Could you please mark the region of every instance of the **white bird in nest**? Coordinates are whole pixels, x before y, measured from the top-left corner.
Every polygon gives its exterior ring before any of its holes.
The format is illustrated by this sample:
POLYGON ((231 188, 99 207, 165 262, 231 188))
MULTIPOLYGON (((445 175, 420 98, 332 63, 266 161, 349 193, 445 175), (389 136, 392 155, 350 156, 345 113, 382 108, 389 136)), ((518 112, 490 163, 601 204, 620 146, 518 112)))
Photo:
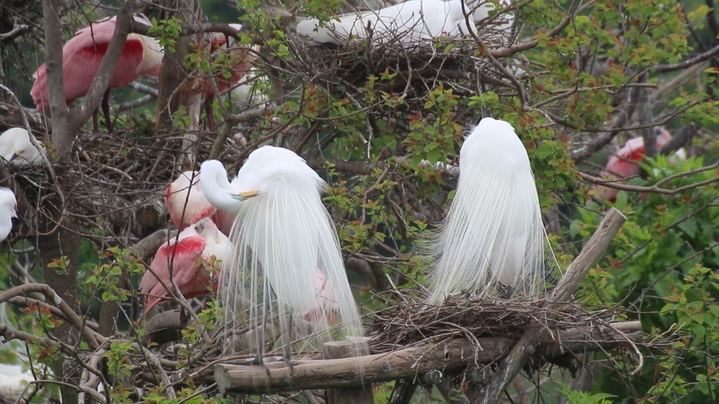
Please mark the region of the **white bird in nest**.
POLYGON ((465 140, 460 152, 458 186, 438 241, 435 266, 430 274, 431 282, 429 304, 441 304, 447 297, 455 295, 486 296, 503 296, 509 293, 524 296, 537 296, 546 291, 545 281, 551 278, 558 266, 550 247, 542 220, 536 187, 527 152, 511 125, 507 122, 484 117, 465 140))
MULTIPOLYGON (((230 237, 234 250, 230 258, 224 262, 219 292, 223 306, 223 324, 228 337, 250 338, 250 346, 255 346, 260 364, 265 346, 264 334, 269 326, 279 331, 285 348, 284 357, 289 360, 291 346, 298 354, 317 347, 315 343, 346 337, 352 342, 352 336, 363 337, 361 321, 346 274, 338 240, 331 217, 322 203, 321 192, 326 184, 297 154, 285 148, 264 146, 252 152, 232 182, 228 181, 226 171, 220 162, 213 159, 201 164, 200 175, 205 197, 217 208, 237 213, 230 237), (251 332, 244 335, 234 334, 243 328, 251 332)), ((355 349, 362 351, 362 345, 355 345, 355 349)))
MULTIPOLYGON (((373 44, 389 44, 398 42, 404 45, 413 45, 444 36, 455 38, 470 36, 469 32, 478 33, 471 18, 465 18, 465 12, 469 13, 469 9, 459 0, 444 1, 440 0, 413 0, 376 10, 351 13, 338 16, 323 24, 317 19, 307 19, 299 22, 296 29, 297 33, 306 37, 319 44, 345 45, 353 40, 370 39, 373 44)), ((478 17, 487 8, 479 6, 477 10, 478 17)))
POLYGON ((17 217, 17 204, 15 194, 9 188, 0 188, 0 242, 6 240, 11 231, 13 226, 12 219, 17 217))
POLYGON ((0 135, 0 157, 13 166, 43 165, 43 157, 46 153, 44 147, 39 143, 35 137, 29 134, 27 130, 23 128, 15 127, 7 130, 0 135))

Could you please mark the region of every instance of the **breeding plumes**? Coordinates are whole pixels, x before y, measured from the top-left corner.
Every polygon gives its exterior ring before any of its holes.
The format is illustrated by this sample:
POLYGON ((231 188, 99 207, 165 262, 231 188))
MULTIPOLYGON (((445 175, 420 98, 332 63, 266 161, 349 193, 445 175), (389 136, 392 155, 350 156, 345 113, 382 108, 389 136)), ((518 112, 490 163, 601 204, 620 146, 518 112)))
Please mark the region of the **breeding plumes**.
POLYGON ((5 188, 0 188, 0 242, 6 240, 11 231, 13 224, 12 219, 17 217, 17 203, 15 195, 12 190, 5 188))
POLYGON ((142 293, 146 295, 145 315, 157 304, 169 295, 168 290, 174 292, 173 280, 182 295, 187 299, 204 295, 212 288, 216 290, 219 276, 208 269, 215 267, 219 269, 219 261, 225 261, 229 256, 230 245, 228 238, 220 232, 211 219, 205 218, 195 224, 184 229, 177 238, 173 238, 161 246, 156 253, 148 271, 144 273, 140 286, 142 293))
POLYGON ((0 134, 0 156, 6 162, 14 166, 43 165, 43 157, 46 153, 44 147, 39 143, 35 137, 28 133, 26 129, 17 127, 11 128, 0 134))
POLYGON ((202 192, 199 173, 194 171, 185 171, 180 174, 175 181, 168 185, 166 192, 166 205, 172 221, 176 227, 180 230, 207 217, 211 217, 213 221, 224 234, 228 236, 235 216, 229 212, 219 211, 207 200, 202 192))
POLYGON ((501 296, 510 293, 526 296, 537 296, 545 291, 545 280, 554 274, 548 272, 558 268, 551 250, 542 221, 537 192, 527 152, 511 125, 504 121, 484 117, 465 140, 460 152, 458 187, 438 241, 435 266, 432 270, 429 303, 439 304, 452 295, 501 296))
MULTIPOLYGON (((318 19, 307 19, 299 22, 296 29, 299 34, 307 37, 318 44, 346 45, 350 41, 368 39, 374 44, 384 44, 399 43, 406 46, 416 44, 444 36, 458 38, 477 32, 471 18, 466 19, 461 0, 444 1, 440 0, 412 0, 377 10, 350 13, 338 16, 323 24, 318 19)), ((478 7, 477 16, 481 15, 487 7, 478 7)))
MULTIPOLYGON (((602 171, 601 176, 609 179, 622 180, 637 176, 639 173, 639 168, 638 163, 644 159, 645 153, 644 137, 636 137, 629 140, 613 155, 609 159, 605 169, 602 171)), ((600 185, 596 185, 591 192, 599 199, 614 202, 619 191, 620 190, 600 185)), ((656 146, 657 150, 661 150, 672 138, 671 134, 663 128, 660 127, 656 129, 656 146)), ((686 160, 686 153, 684 149, 678 149, 672 157, 675 161, 677 159, 686 160)))
POLYGON ((223 322, 228 338, 243 337, 235 332, 242 327, 250 327, 249 337, 257 348, 257 355, 263 355, 265 348, 264 333, 267 326, 279 331, 287 350, 291 343, 297 352, 302 352, 308 344, 342 336, 363 336, 360 318, 346 275, 337 236, 331 219, 321 200, 321 191, 326 184, 297 154, 284 148, 265 146, 253 151, 231 184, 221 162, 212 160, 204 162, 201 167, 201 180, 206 198, 217 207, 238 213, 230 236, 234 249, 233 256, 224 264, 220 291, 223 307, 223 322), (331 320, 336 320, 339 335, 328 335, 331 320), (317 288, 318 279, 323 279, 317 288))
MULTIPOLYGON (((116 16, 90 24, 92 26, 79 30, 63 47, 63 84, 66 102, 69 103, 87 94, 91 84, 98 72, 100 64, 106 53, 116 25, 116 16)), ((131 33, 127 37, 116 66, 109 81, 108 89, 127 86, 139 76, 158 76, 162 68, 163 51, 158 41, 153 38, 137 34, 131 33)), ((30 91, 38 111, 49 111, 49 102, 46 72, 46 67, 43 63, 34 74, 35 81, 30 91)), ((103 104, 105 118, 109 121, 109 108, 106 94, 103 104)), ((134 16, 135 21, 145 24, 150 25, 149 21, 142 16, 134 16)))

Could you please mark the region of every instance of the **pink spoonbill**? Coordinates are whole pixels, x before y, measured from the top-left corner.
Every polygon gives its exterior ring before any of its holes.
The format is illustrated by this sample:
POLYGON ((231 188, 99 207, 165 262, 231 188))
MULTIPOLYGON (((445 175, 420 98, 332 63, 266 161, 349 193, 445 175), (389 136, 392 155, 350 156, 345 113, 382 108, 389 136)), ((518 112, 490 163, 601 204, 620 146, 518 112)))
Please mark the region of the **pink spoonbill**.
MULTIPOLYGON (((627 141, 622 148, 619 149, 616 154, 610 157, 606 166, 600 175, 603 177, 618 180, 622 180, 637 176, 639 173, 639 168, 638 164, 644 159, 645 153, 644 137, 635 137, 627 141)), ((597 198, 611 202, 615 202, 620 190, 600 185, 593 187, 593 192, 597 198)), ((672 138, 671 134, 663 128, 659 127, 655 129, 656 133, 656 147, 659 152, 672 138)), ((680 149, 675 152, 674 157, 682 160, 686 159, 686 153, 684 149, 680 149)))
MULTIPOLYGON (((100 64, 106 53, 116 25, 116 16, 92 23, 90 27, 79 30, 63 47, 63 84, 66 102, 69 103, 87 94, 91 84, 98 72, 100 64)), ((163 51, 158 41, 151 37, 130 33, 127 37, 116 66, 109 81, 108 89, 127 86, 139 76, 157 77, 162 69, 163 51)), ((35 81, 30 91, 38 111, 49 111, 49 102, 45 64, 42 64, 34 74, 35 81)), ((104 116, 110 126, 109 114, 108 93, 106 93, 102 105, 104 116)), ((143 16, 134 16, 135 22, 151 25, 149 21, 143 16)))
POLYGON ((207 293, 211 288, 217 290, 218 275, 209 270, 217 265, 217 260, 224 260, 228 258, 229 246, 229 239, 219 231, 215 225, 208 217, 184 229, 177 237, 168 241, 159 248, 154 257, 149 269, 144 274, 141 282, 140 289, 146 296, 145 314, 169 295, 168 290, 175 293, 174 283, 185 298, 191 298, 201 296, 207 293))

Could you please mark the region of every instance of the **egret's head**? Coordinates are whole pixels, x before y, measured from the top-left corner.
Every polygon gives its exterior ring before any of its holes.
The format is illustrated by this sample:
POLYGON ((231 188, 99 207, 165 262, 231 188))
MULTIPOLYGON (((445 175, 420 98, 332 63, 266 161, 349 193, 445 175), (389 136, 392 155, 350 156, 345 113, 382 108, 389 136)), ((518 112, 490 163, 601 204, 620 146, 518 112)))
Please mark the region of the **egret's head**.
POLYGON ((286 187, 304 193, 319 194, 326 184, 313 169, 309 167, 303 159, 293 151, 281 147, 263 146, 252 152, 238 173, 237 182, 241 197, 247 198, 262 195, 270 196, 286 187))

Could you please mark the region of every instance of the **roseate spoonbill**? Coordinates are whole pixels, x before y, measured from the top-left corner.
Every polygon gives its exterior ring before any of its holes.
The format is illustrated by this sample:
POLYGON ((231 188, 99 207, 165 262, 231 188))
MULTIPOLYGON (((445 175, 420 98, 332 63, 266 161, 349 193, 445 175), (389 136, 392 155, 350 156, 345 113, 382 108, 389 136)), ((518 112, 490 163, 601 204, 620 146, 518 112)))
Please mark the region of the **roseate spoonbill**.
MULTIPOLYGON (((260 46, 255 46, 250 49, 239 45, 236 40, 221 33, 213 33, 210 38, 210 59, 213 64, 220 66, 214 70, 209 77, 202 78, 199 83, 202 92, 205 96, 205 105, 208 126, 214 129, 214 115, 212 109, 212 102, 215 97, 226 93, 237 85, 250 70, 260 50, 260 46)), ((239 32, 242 28, 242 24, 227 24, 239 32)))
POLYGON ((440 304, 450 295, 467 294, 479 296, 502 295, 508 291, 527 296, 535 296, 545 292, 546 264, 557 265, 553 257, 542 221, 537 192, 527 152, 509 122, 484 117, 465 140, 460 152, 459 167, 460 171, 456 194, 448 212, 445 225, 439 237, 435 265, 431 275, 429 303, 440 304))
POLYGON ((43 165, 43 157, 46 153, 44 147, 38 142, 36 138, 28 133, 26 129, 17 127, 11 128, 0 134, 0 157, 13 166, 43 165), (31 136, 34 143, 31 140, 31 136))
POLYGON ((201 166, 200 174, 205 196, 215 207, 238 213, 230 237, 234 248, 232 257, 224 262, 220 292, 223 305, 223 324, 229 339, 234 336, 236 326, 249 325, 252 340, 257 345, 258 361, 262 358, 264 347, 264 328, 267 323, 278 324, 285 346, 285 359, 289 361, 291 341, 303 341, 312 334, 313 342, 329 338, 327 321, 337 312, 337 329, 347 337, 363 335, 360 317, 346 276, 338 239, 330 216, 322 203, 321 192, 326 183, 294 152, 280 147, 264 146, 252 152, 231 184, 227 178, 227 173, 221 163, 215 160, 205 161, 201 166), (300 325, 308 318, 319 321, 308 328, 300 325), (324 278, 325 286, 317 288, 318 270, 324 278), (333 304, 316 304, 326 300, 331 290, 333 304))
MULTIPOLYGON (((412 0, 380 9, 346 14, 338 16, 320 26, 318 19, 307 19, 299 22, 296 29, 297 33, 307 37, 318 44, 344 45, 354 39, 370 39, 373 44, 387 44, 398 42, 406 46, 416 44, 443 36, 456 37, 468 36, 470 32, 477 33, 471 17, 467 24, 461 0, 444 1, 440 0, 412 0)), ((478 15, 486 10, 481 5, 477 10, 478 15)))
MULTIPOLYGON (((601 176, 619 180, 637 176, 639 173, 639 168, 638 163, 644 159, 645 151, 644 141, 643 137, 635 137, 627 141, 622 148, 619 149, 616 154, 610 157, 604 170, 602 171, 601 176)), ((591 192, 599 199, 611 202, 615 202, 619 190, 600 185, 596 185, 591 192)), ((657 150, 661 150, 672 138, 671 134, 662 127, 655 128, 657 150)), ((675 152, 673 158, 682 160, 686 159, 686 153, 684 149, 680 149, 675 152)))
MULTIPOLYGON (((116 25, 116 16, 92 23, 90 27, 81 29, 63 47, 63 84, 66 102, 70 103, 76 99, 86 95, 94 78, 98 72, 100 64, 107 50, 116 25)), ((162 68, 163 51, 158 41, 153 38, 137 34, 131 33, 127 37, 119 59, 108 84, 108 89, 127 86, 139 76, 158 76, 162 68)), ((49 111, 49 101, 47 85, 46 67, 44 63, 34 74, 35 81, 30 91, 38 111, 49 111)), ((108 127, 110 123, 108 97, 107 92, 103 100, 102 107, 108 127)), ((151 24, 144 16, 134 16, 135 21, 149 25, 151 24)))
POLYGON ((159 248, 154 257, 149 270, 144 273, 140 287, 142 292, 147 296, 145 314, 153 307, 169 295, 167 290, 174 291, 173 281, 185 298, 197 297, 206 294, 210 288, 217 289, 217 278, 207 269, 216 265, 216 260, 227 260, 229 253, 229 239, 219 231, 215 224, 208 217, 195 224, 184 229, 179 236, 168 241, 159 248))
POLYGON ((168 185, 166 192, 166 205, 172 221, 179 230, 182 230, 188 226, 201 220, 206 217, 211 217, 213 221, 224 234, 228 235, 234 219, 234 215, 228 212, 223 211, 219 211, 211 204, 207 200, 202 192, 199 173, 195 171, 185 171, 180 174, 175 181, 168 185))
POLYGON ((13 218, 17 218, 17 204, 15 195, 12 190, 5 188, 0 188, 0 242, 6 240, 11 231, 13 226, 12 221, 13 218))

